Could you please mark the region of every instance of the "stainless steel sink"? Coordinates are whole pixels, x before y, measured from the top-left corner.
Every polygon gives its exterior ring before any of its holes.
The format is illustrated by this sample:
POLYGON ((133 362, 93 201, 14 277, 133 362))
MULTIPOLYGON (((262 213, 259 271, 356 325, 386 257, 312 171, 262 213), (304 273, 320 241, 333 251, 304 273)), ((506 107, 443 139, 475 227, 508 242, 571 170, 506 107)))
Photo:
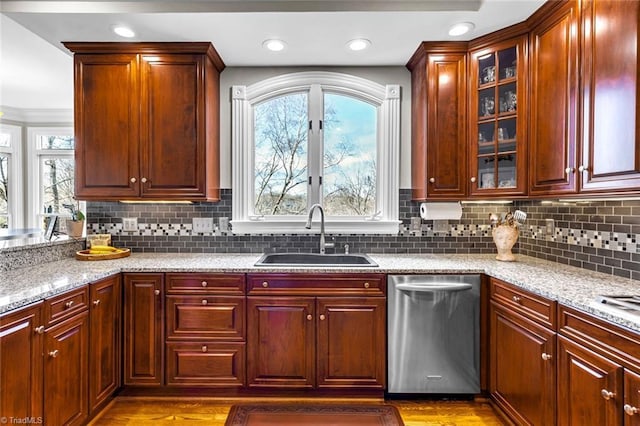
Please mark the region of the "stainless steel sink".
POLYGON ((366 254, 329 254, 307 253, 269 253, 263 255, 255 264, 255 266, 335 266, 358 267, 375 267, 379 266, 366 254))

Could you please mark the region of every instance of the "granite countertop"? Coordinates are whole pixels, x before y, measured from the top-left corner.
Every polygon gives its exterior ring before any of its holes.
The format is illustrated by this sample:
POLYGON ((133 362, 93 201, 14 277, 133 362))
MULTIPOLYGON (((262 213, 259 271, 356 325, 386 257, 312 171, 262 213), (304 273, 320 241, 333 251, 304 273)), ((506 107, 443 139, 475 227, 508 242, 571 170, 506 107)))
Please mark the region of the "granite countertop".
POLYGON ((640 281, 626 279, 525 256, 517 256, 517 262, 497 262, 494 255, 413 254, 403 255, 369 255, 380 267, 275 267, 253 266, 260 254, 218 254, 134 253, 128 258, 104 261, 78 261, 73 258, 0 273, 0 314, 29 304, 99 279, 121 272, 306 272, 314 273, 333 272, 364 273, 484 273, 563 304, 591 313, 632 330, 640 332, 640 316, 614 313, 593 302, 597 295, 619 295, 640 294, 640 281))

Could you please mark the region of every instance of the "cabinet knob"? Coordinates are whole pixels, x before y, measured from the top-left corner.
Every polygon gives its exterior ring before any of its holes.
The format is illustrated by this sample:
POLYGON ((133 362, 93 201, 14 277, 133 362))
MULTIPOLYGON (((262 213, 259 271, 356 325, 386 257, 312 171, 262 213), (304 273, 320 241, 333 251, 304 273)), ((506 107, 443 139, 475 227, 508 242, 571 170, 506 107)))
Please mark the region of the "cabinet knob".
POLYGON ((205 299, 203 299, 201 303, 203 304, 201 305, 207 305, 208 303, 209 302, 205 299))
POLYGON ((546 353, 542 353, 541 357, 542 357, 543 360, 547 361, 551 359, 552 357, 552 355, 546 353))
POLYGON ((58 356, 59 352, 57 349, 53 351, 51 351, 48 353, 50 357, 55 358, 58 356))
POLYGON ((512 298, 513 302, 520 304, 521 302, 521 297, 514 295, 512 298))
POLYGON ((308 314, 306 318, 307 318, 307 320, 311 321, 313 318, 311 314, 308 314))
POLYGON ((470 180, 472 183, 475 183, 477 179, 475 178, 477 177, 471 177, 470 180))
POLYGON ((206 353, 208 349, 206 345, 203 345, 201 349, 203 353, 206 353))
POLYGON ((65 306, 66 309, 68 309, 72 307, 74 303, 72 300, 67 302, 66 302, 64 306, 65 306))
POLYGON ((588 166, 584 165, 580 165, 578 169, 581 173, 582 172, 588 171, 588 166))
POLYGON ((326 319, 326 316, 323 314, 320 315, 320 320, 323 321, 326 319))
POLYGON ((635 407, 628 404, 625 404, 623 408, 624 408, 625 413, 630 416, 632 416, 638 413, 639 409, 635 407))
POLYGON ((267 288, 269 284, 267 283, 269 282, 266 281, 262 282, 262 286, 265 288, 267 288))
POLYGON ((368 289, 369 287, 370 289, 370 284, 369 282, 365 282, 364 284, 364 288, 368 289))
POLYGON ((147 181, 147 178, 143 177, 142 179, 141 177, 141 182, 144 183, 148 182, 147 181))
POLYGON ((207 281, 202 281, 201 284, 202 287, 207 287, 208 284, 207 281))
POLYGON ((602 389, 601 391, 601 395, 605 400, 609 400, 615 396, 615 395, 613 392, 609 391, 606 389, 602 389))
POLYGON ((436 178, 432 177, 430 179, 429 177, 429 182, 431 183, 435 183, 435 179, 436 178))
POLYGON ((566 174, 570 174, 575 172, 575 167, 567 167, 565 170, 566 174))
POLYGON ((100 305, 101 301, 98 299, 93 301, 93 305, 97 307, 98 306, 100 305))
POLYGON ((35 333, 39 334, 43 334, 45 329, 45 327, 43 326, 39 326, 34 329, 35 333))
POLYGON ((130 182, 133 183, 134 183, 138 180, 134 177, 132 177, 131 179, 130 177, 130 182))
POLYGON ((155 291, 154 289, 154 294, 156 295, 160 295, 160 291, 161 290, 157 289, 155 291))

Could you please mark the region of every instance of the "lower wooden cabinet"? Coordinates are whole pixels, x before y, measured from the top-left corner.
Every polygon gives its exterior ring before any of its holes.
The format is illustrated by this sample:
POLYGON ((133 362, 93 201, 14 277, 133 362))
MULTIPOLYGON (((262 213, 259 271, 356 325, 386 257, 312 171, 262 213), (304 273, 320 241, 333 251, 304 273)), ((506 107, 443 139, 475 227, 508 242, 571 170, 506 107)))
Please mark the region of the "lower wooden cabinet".
POLYGON ((640 426, 640 374, 627 370, 624 371, 624 402, 623 409, 625 413, 625 426, 640 426))
POLYGON ((45 330, 44 358, 44 421, 46 425, 81 425, 88 419, 88 348, 89 326, 88 313, 86 310, 45 330))
POLYGON ((43 302, 38 304, 0 316, 0 412, 3 417, 43 419, 43 364, 42 360, 44 328, 42 318, 42 310, 43 302))
POLYGON ((163 341, 163 333, 164 297, 163 293, 164 273, 145 273, 135 274, 125 273, 124 279, 124 384, 139 386, 161 386, 164 382, 163 341))
POLYGON ((623 420, 622 402, 623 388, 623 367, 617 363, 610 360, 562 336, 558 337, 558 353, 559 360, 558 377, 558 424, 565 425, 621 425, 623 420))

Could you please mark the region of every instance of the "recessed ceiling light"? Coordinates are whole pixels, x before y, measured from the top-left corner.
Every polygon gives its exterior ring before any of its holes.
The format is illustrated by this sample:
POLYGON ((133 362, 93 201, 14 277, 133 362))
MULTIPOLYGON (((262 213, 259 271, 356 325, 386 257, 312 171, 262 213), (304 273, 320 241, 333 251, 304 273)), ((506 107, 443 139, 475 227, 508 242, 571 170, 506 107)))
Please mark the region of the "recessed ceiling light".
POLYGON ((270 40, 265 40, 262 44, 264 48, 268 49, 268 50, 276 52, 284 50, 286 46, 286 43, 280 40, 276 39, 268 39, 270 40))
POLYGON ((461 22, 463 23, 458 23, 453 25, 449 30, 448 34, 451 36, 459 36, 467 33, 475 28, 474 24, 470 22, 461 22))
POLYGON ((371 45, 370 41, 366 39, 353 39, 347 43, 347 46, 350 50, 355 51, 359 51, 363 50, 367 48, 371 45))
POLYGON ((127 27, 123 26, 114 26, 113 28, 113 32, 122 37, 129 38, 131 38, 135 36, 135 32, 131 29, 127 27))

